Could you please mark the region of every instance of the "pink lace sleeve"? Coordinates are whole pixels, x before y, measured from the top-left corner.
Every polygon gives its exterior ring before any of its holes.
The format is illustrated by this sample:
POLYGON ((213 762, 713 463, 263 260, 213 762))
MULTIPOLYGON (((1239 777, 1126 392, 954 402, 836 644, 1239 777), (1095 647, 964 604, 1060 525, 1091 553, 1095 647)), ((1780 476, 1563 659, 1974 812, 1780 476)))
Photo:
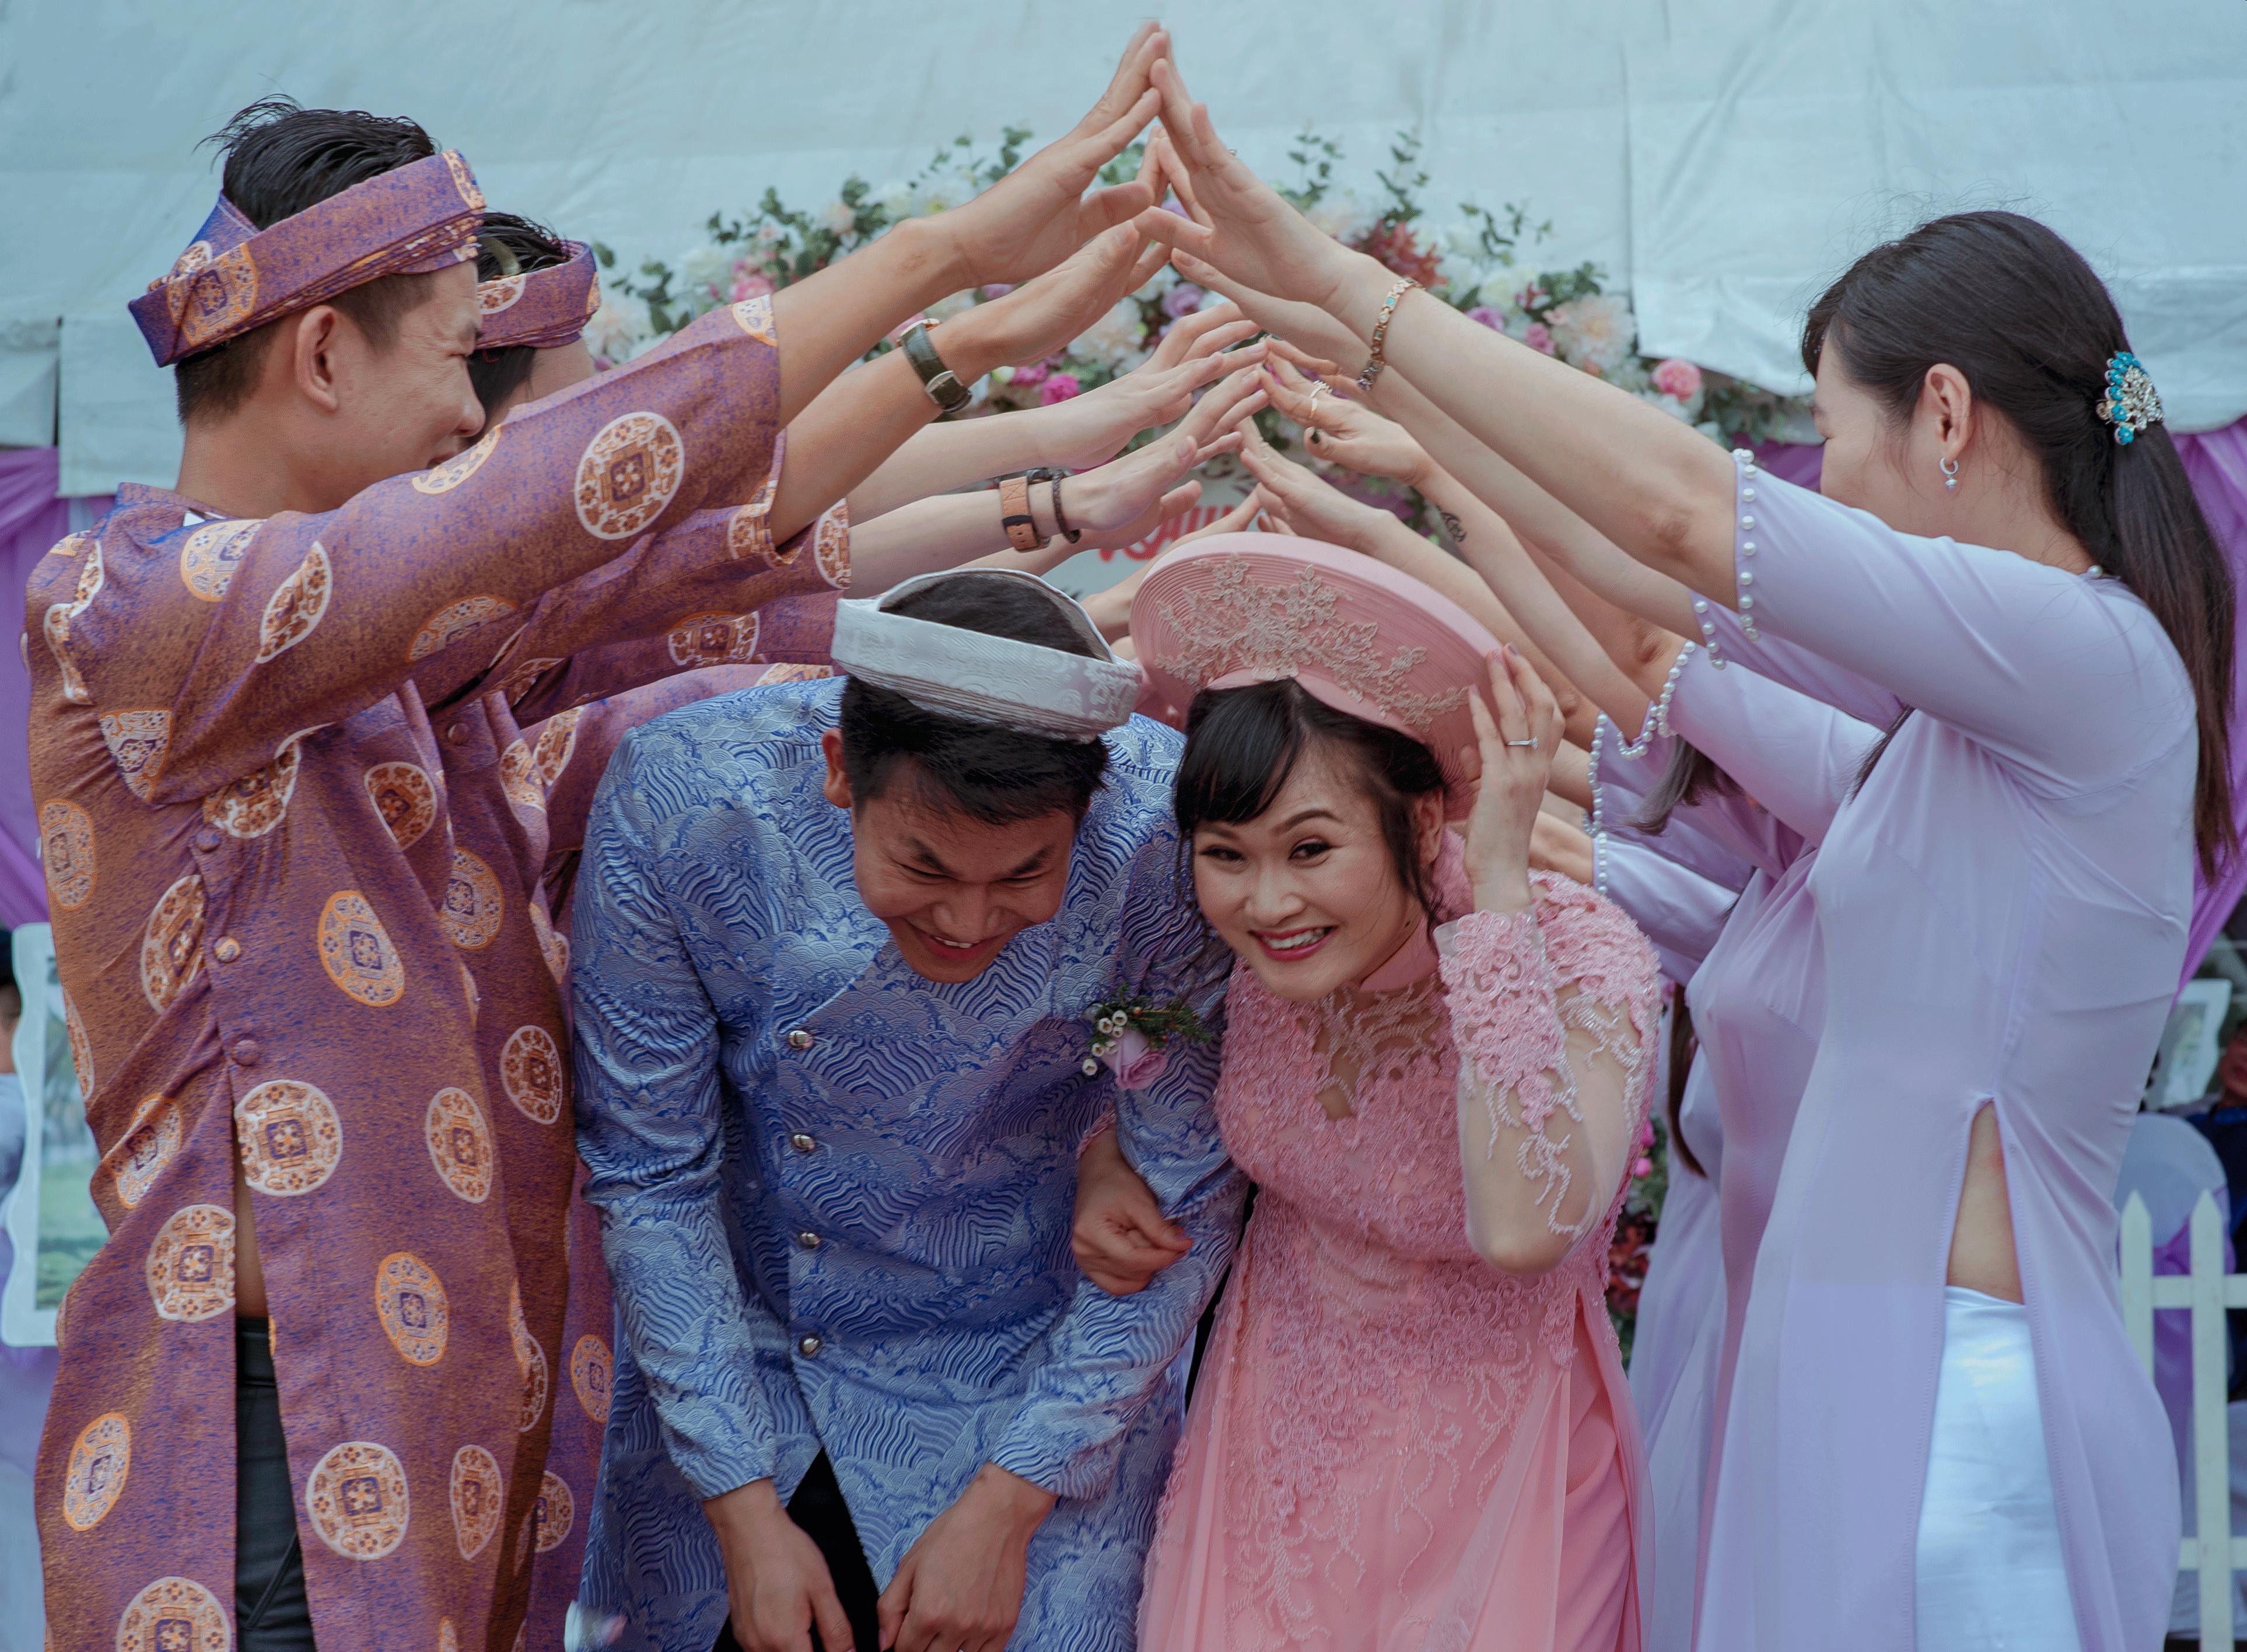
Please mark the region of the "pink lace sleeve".
POLYGON ((1469 1221, 1479 1250, 1546 1255, 1549 1264, 1599 1225, 1613 1202, 1642 1114, 1658 1013, 1658 965, 1646 939, 1618 909, 1580 884, 1539 874, 1537 905, 1517 914, 1473 912, 1437 932, 1454 1040, 1459 1053, 1459 1119, 1469 1221))

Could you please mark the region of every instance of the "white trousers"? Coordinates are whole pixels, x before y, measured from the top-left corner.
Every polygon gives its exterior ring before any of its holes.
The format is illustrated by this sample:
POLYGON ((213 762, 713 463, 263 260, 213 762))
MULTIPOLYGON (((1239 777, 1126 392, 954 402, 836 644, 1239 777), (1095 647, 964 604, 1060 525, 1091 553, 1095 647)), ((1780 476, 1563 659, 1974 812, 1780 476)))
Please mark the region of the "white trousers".
POLYGON ((2063 1559, 2025 1307, 1962 1287, 1945 1290, 1945 1337, 1916 1550, 1916 1652, 2074 1652, 2080 1647, 2063 1559))

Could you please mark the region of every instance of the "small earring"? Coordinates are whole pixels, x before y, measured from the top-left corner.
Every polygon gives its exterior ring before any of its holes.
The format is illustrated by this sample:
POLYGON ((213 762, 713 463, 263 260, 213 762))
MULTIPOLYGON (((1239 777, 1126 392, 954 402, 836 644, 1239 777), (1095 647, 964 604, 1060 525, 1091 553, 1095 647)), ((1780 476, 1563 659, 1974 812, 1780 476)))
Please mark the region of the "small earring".
POLYGON ((1945 489, 1955 491, 1958 484, 1958 466, 1955 459, 1947 456, 1939 460, 1939 468, 1943 474, 1945 489))

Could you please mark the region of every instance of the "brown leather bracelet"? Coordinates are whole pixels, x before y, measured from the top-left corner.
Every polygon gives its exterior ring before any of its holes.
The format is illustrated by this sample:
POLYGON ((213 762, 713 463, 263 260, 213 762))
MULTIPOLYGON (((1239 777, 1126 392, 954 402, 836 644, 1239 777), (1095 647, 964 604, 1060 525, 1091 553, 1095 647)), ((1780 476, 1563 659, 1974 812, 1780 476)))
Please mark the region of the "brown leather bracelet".
POLYGON ((1030 509, 1028 482, 1022 476, 1002 479, 999 489, 1002 525, 1011 546, 1020 553, 1039 550, 1042 543, 1037 533, 1030 509))

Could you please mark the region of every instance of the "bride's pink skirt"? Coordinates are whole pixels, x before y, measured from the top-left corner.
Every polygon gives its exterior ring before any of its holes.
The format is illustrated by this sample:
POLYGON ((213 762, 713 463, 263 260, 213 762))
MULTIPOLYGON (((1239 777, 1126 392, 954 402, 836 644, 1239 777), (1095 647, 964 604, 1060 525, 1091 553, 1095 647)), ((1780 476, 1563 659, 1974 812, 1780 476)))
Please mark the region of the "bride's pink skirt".
MULTIPOLYGON (((1349 1554, 1313 1555, 1311 1570, 1293 1581, 1294 1611, 1277 1614, 1246 1586, 1267 1560, 1234 1553, 1227 1519, 1238 1420, 1272 1414, 1259 1385, 1286 1383, 1288 1373, 1212 1344, 1178 1457, 1145 1580, 1139 1642, 1144 1652, 1260 1652, 1303 1645, 1324 1652, 1640 1652, 1641 1631, 1633 1507, 1638 1456, 1624 1379, 1610 1338, 1578 1316, 1574 1358, 1563 1365, 1542 1359, 1513 1428, 1478 1437, 1463 1393, 1443 1394, 1437 1378, 1410 1394, 1366 1392, 1369 1435, 1426 1442, 1449 1432, 1457 1448, 1444 1462, 1412 1462, 1420 1452, 1382 1451, 1342 1470, 1329 1500, 1351 1504, 1347 1519, 1328 1521, 1316 1507, 1297 1510, 1304 1528, 1347 1531, 1349 1554)), ((1238 1338, 1240 1314, 1220 1320, 1219 1340, 1238 1338)))

